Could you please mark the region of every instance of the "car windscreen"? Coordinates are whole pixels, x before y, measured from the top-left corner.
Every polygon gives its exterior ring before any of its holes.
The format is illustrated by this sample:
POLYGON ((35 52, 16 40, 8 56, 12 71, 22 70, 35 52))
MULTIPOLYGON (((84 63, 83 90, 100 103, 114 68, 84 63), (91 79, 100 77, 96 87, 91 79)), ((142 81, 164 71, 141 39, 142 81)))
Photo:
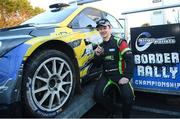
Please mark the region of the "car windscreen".
POLYGON ((33 17, 30 19, 22 23, 22 25, 25 24, 46 24, 57 23, 61 22, 71 14, 78 8, 76 7, 68 7, 64 9, 59 11, 47 11, 35 16, 36 17, 33 17))

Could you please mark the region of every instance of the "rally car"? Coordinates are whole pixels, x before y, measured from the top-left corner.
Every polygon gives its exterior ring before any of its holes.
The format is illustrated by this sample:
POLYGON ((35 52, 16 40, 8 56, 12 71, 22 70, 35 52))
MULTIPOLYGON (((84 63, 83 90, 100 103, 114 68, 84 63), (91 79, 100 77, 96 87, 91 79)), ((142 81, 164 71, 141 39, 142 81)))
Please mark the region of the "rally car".
POLYGON ((34 116, 45 117, 51 117, 55 116, 63 111, 64 107, 67 106, 67 102, 73 97, 75 91, 79 91, 81 87, 81 82, 86 79, 89 79, 89 76, 93 76, 94 72, 93 59, 94 58, 93 45, 102 42, 102 39, 96 29, 96 21, 102 18, 107 18, 112 24, 112 30, 121 33, 121 27, 117 19, 108 13, 101 10, 83 5, 81 6, 70 6, 63 4, 50 5, 51 10, 47 11, 36 16, 15 27, 0 29, 0 100, 0 104, 6 104, 8 105, 17 102, 21 102, 26 111, 34 116))

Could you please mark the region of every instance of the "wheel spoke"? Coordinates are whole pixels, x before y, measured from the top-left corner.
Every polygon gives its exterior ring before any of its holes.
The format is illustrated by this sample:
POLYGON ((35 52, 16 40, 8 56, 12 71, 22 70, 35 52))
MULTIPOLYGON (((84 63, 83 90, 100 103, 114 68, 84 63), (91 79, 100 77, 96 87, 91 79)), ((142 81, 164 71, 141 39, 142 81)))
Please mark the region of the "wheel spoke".
POLYGON ((72 83, 72 82, 67 81, 69 82, 62 81, 64 82, 61 82, 62 87, 64 85, 68 85, 72 83))
POLYGON ((38 93, 43 91, 48 90, 48 86, 46 85, 42 87, 35 90, 34 93, 38 93))
POLYGON ((62 92, 66 95, 68 95, 68 94, 63 88, 62 86, 60 90, 62 92))
POLYGON ((48 79, 49 78, 45 78, 38 76, 36 76, 36 78, 41 80, 42 81, 47 83, 48 79))
POLYGON ((59 93, 60 92, 56 93, 57 99, 58 100, 58 104, 62 104, 61 103, 60 97, 61 98, 59 93))
POLYGON ((40 101, 41 102, 39 102, 41 106, 46 99, 47 99, 50 94, 50 92, 48 90, 46 93, 40 101))
POLYGON ((61 80, 63 80, 70 72, 71 71, 67 71, 61 76, 61 80))
POLYGON ((55 93, 53 93, 52 92, 51 97, 49 101, 49 109, 53 108, 52 107, 55 95, 55 93))
POLYGON ((47 72, 49 77, 52 75, 51 73, 45 64, 43 66, 47 72))
POLYGON ((58 75, 59 73, 60 77, 64 66, 64 62, 62 62, 60 67, 58 71, 58 75))
POLYGON ((53 74, 56 74, 57 72, 56 64, 56 60, 53 60, 53 67, 52 65, 53 74))

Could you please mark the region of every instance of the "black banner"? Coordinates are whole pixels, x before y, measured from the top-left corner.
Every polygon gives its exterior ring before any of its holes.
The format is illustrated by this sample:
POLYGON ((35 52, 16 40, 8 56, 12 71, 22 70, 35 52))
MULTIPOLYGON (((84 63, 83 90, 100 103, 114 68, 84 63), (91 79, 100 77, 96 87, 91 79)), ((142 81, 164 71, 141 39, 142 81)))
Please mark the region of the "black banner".
POLYGON ((168 25, 163 25, 144 27, 131 28, 131 43, 132 49, 134 56, 134 61, 136 66, 134 71, 133 84, 135 88, 137 88, 151 90, 151 89, 161 91, 165 90, 171 91, 169 90, 176 91, 180 91, 180 76, 179 67, 180 69, 179 63, 180 41, 180 24, 170 24, 168 25))

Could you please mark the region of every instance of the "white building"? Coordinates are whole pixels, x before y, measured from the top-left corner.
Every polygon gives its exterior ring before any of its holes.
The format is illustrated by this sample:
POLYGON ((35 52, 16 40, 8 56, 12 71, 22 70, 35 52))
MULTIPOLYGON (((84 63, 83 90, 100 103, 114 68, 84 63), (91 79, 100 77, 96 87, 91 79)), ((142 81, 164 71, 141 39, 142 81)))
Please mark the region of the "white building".
MULTIPOLYGON (((165 10, 154 10, 153 12, 152 10, 151 17, 151 22, 150 20, 151 23, 149 24, 154 25, 166 24, 165 10)), ((153 7, 163 7, 164 5, 164 0, 154 0, 152 1, 153 7)))

